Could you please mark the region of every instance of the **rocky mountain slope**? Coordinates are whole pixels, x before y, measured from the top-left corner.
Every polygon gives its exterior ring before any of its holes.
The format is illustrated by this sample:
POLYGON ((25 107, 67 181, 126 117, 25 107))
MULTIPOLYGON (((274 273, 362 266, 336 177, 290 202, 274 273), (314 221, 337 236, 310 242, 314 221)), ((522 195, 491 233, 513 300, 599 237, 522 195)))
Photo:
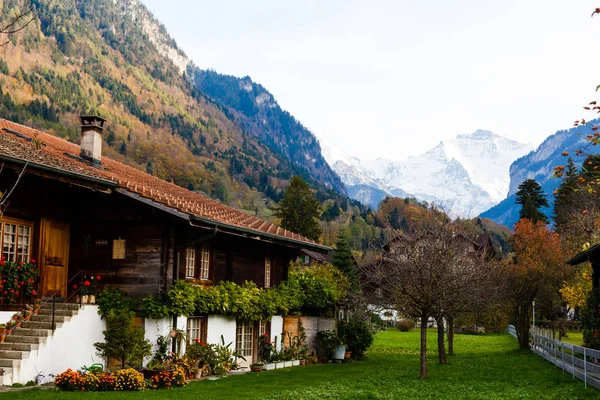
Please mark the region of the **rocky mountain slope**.
MULTIPOLYGON (((519 185, 526 179, 535 179, 541 186, 547 196, 550 207, 542 211, 551 219, 554 199, 553 193, 560 183, 560 179, 553 177, 554 167, 566 164, 566 157, 561 154, 566 151, 573 155, 575 151, 585 146, 585 137, 592 132, 591 126, 600 122, 600 120, 590 121, 589 125, 560 131, 547 138, 535 151, 516 160, 510 167, 510 180, 508 196, 497 205, 482 213, 481 217, 488 218, 497 223, 511 227, 518 221, 520 206, 515 203, 515 194, 519 185)), ((583 157, 574 157, 575 163, 579 166, 583 160, 583 157)))
POLYGON ((460 135, 454 139, 442 142, 437 146, 421 155, 400 161, 393 161, 381 159, 365 161, 344 154, 326 143, 322 145, 325 157, 346 185, 350 196, 375 206, 386 195, 405 197, 409 196, 437 204, 454 216, 473 217, 502 200, 509 190, 509 165, 516 159, 532 150, 531 144, 523 144, 494 134, 488 131, 479 130, 469 135, 460 135))
MULTIPOLYGON (((317 188, 344 191, 343 185, 321 157, 318 144, 308 130, 298 135, 300 124, 290 115, 276 107, 282 119, 270 119, 272 125, 281 124, 281 129, 272 129, 263 135, 230 106, 203 92, 194 85, 194 66, 164 28, 138 0, 27 0, 32 4, 38 18, 0 49, 0 117, 42 129, 75 142, 79 140, 78 114, 99 114, 109 121, 105 137, 105 154, 190 189, 202 191, 224 202, 254 211, 264 207, 264 196, 277 199, 291 175, 302 174, 317 188)), ((15 4, 26 0, 0 1, 0 22, 7 22, 14 11, 15 4)), ((259 107, 266 91, 262 90, 252 101, 259 107)))

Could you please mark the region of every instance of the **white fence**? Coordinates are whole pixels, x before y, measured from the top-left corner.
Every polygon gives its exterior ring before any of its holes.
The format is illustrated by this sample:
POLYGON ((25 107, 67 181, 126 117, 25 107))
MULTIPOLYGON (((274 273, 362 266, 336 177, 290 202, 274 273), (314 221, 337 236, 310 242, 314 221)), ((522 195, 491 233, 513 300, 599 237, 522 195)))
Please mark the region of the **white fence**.
MULTIPOLYGON (((564 371, 562 372, 571 374, 573 378, 579 378, 585 382, 585 388, 589 385, 594 387, 600 390, 600 351, 594 350, 560 341, 537 334, 530 334, 531 350, 564 371)), ((507 330, 509 334, 516 338, 516 329, 510 324, 507 330)))

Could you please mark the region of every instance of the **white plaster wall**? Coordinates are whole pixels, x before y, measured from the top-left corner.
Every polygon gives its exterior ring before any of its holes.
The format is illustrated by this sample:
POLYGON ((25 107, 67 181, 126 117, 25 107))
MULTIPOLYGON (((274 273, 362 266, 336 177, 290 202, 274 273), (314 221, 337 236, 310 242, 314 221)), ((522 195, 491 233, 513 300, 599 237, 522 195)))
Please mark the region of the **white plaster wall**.
POLYGON ((46 376, 63 372, 69 368, 75 370, 79 369, 84 365, 89 366, 95 363, 105 364, 103 359, 96 355, 96 351, 93 345, 96 342, 104 342, 103 332, 106 328, 105 320, 101 319, 98 313, 98 305, 83 305, 77 314, 55 330, 54 334, 48 337, 45 342, 40 344, 37 350, 31 351, 28 357, 21 361, 21 365, 13 370, 12 382, 25 383, 30 380, 34 380, 39 372, 43 371, 46 376))
POLYGON ((232 348, 234 348, 236 341, 236 318, 232 316, 214 315, 209 315, 207 319, 207 342, 211 344, 217 344, 221 343, 221 334, 223 337, 225 345, 232 343, 232 348))
MULTIPOLYGON (((159 336, 169 336, 169 334, 173 328, 173 320, 171 316, 163 319, 144 319, 145 338, 149 340, 153 347, 153 354, 157 347, 157 340, 159 336)), ((187 317, 179 316, 177 319, 177 328, 187 333, 187 317)), ((145 366, 152 358, 152 355, 144 359, 143 365, 145 366)), ((186 344, 182 342, 182 354, 185 353, 186 344)))
POLYGON ((271 329, 270 336, 271 340, 275 345, 277 350, 280 351, 281 349, 281 339, 283 335, 283 316, 274 315, 271 320, 271 329))
POLYGON ((6 323, 11 320, 12 316, 17 312, 15 311, 0 311, 0 323, 6 323))

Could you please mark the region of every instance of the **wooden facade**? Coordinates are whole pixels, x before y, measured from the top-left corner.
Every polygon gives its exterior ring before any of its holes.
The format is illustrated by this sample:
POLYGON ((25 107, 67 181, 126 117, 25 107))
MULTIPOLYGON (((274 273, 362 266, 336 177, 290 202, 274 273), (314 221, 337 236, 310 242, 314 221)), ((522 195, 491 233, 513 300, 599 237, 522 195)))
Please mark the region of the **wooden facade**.
MULTIPOLYGON (((265 286, 265 263, 268 262, 271 287, 286 279, 289 262, 298 257, 301 247, 294 244, 221 230, 217 222, 213 225, 192 223, 162 207, 157 207, 148 202, 143 202, 112 189, 73 179, 59 179, 32 171, 23 177, 11 196, 3 217, 31 225, 31 258, 36 257, 41 269, 40 295, 47 297, 59 291, 61 297, 67 298, 73 293, 72 283, 66 283, 80 271, 101 276, 100 287, 107 285, 115 286, 134 298, 164 292, 178 279, 209 285, 225 280, 241 284, 246 280, 253 281, 260 287, 265 286), (205 276, 189 276, 191 268, 199 272, 203 266, 209 266, 205 276), (191 266, 189 255, 196 255, 191 266)), ((0 176, 0 188, 11 187, 16 179, 18 169, 6 168, 0 176)))

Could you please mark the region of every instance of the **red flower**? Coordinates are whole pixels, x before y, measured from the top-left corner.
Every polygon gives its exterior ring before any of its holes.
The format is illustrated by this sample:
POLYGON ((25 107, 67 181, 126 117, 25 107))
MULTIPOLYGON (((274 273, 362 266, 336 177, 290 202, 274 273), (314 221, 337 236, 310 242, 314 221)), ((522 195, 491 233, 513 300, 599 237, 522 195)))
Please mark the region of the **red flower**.
POLYGON ((4 266, 5 263, 3 259, 1 260, 0 261, 0 266, 4 266))
POLYGON ((13 293, 14 293, 14 289, 11 289, 10 292, 13 293))
POLYGON ((101 280, 101 276, 99 275, 97 275, 96 278, 97 280, 101 280))
POLYGON ((20 264, 18 267, 17 265, 17 269, 20 269, 21 268, 20 264))
POLYGON ((33 290, 32 293, 32 295, 37 295, 37 291, 35 290, 33 290))
POLYGON ((31 259, 31 263, 36 263, 36 260, 35 259, 31 259))
POLYGON ((91 284, 87 279, 84 283, 85 286, 90 286, 91 284))
POLYGON ((16 293, 15 291, 15 295, 19 295, 19 294, 18 290, 16 293))
POLYGON ((5 296, 8 292, 6 291, 4 291, 5 296))
POLYGON ((78 285, 77 287, 77 284, 73 284, 73 289, 77 289, 78 285))

